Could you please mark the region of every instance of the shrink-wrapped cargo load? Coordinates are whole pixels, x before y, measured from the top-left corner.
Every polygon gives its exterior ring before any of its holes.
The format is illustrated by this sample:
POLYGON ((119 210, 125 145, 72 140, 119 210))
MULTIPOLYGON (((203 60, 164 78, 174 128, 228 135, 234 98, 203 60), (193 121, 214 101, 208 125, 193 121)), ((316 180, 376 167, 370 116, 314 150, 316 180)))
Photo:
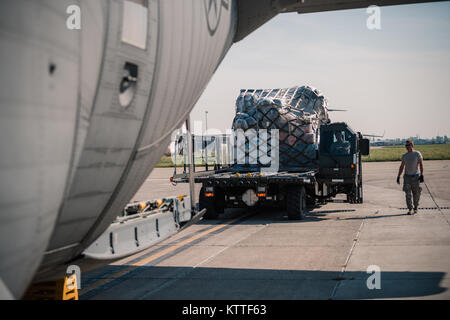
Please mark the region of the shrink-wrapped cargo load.
POLYGON ((239 171, 258 171, 261 167, 268 166, 264 161, 260 161, 260 154, 254 152, 257 144, 266 143, 269 158, 272 154, 270 139, 262 139, 261 129, 265 129, 270 133, 271 129, 279 129, 279 171, 291 171, 302 170, 316 166, 316 153, 319 137, 319 126, 330 122, 327 110, 327 100, 321 92, 314 88, 306 86, 283 89, 242 90, 236 102, 236 116, 233 121, 232 130, 242 130, 251 133, 247 134, 245 145, 236 143, 234 170, 239 171), (245 155, 245 161, 240 160, 237 156, 239 152, 245 155), (251 135, 252 129, 256 130, 256 135, 251 135))

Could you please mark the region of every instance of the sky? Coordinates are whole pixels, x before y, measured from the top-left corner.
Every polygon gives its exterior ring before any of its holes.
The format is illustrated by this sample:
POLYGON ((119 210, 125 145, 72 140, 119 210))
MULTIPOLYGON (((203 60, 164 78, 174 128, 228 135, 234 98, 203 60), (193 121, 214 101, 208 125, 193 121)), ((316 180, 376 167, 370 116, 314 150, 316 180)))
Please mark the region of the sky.
POLYGON ((241 88, 282 88, 300 85, 310 85, 320 90, 328 98, 329 108, 346 108, 347 112, 333 112, 330 117, 333 122, 347 122, 354 130, 369 134, 385 134, 384 138, 404 138, 418 135, 422 138, 429 138, 438 135, 450 135, 450 1, 435 3, 380 7, 380 30, 368 30, 366 22, 370 15, 363 9, 359 9, 299 15, 295 13, 280 14, 244 39, 233 45, 191 113, 191 122, 205 120, 205 110, 208 110, 208 129, 214 128, 223 132, 230 127, 235 114, 235 102, 241 88))

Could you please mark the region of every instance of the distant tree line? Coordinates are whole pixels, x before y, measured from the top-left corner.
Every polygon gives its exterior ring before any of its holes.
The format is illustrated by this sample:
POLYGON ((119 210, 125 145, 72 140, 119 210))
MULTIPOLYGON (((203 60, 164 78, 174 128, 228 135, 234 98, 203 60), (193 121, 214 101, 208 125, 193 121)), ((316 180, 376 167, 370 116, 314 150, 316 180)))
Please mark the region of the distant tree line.
POLYGON ((441 144, 446 144, 450 143, 450 142, 447 136, 446 135, 444 136, 437 136, 430 139, 425 139, 418 137, 400 138, 392 139, 388 139, 376 141, 371 141, 371 145, 376 146, 389 146, 404 145, 404 144, 407 140, 411 140, 415 142, 413 143, 416 145, 441 144))

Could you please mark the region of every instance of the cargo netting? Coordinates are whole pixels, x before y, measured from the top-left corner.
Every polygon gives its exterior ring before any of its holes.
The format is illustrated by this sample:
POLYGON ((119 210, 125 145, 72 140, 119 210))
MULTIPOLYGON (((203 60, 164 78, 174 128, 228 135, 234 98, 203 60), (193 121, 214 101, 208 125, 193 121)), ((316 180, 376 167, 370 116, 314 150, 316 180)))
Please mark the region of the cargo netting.
POLYGON ((327 98, 318 90, 309 86, 298 86, 293 88, 256 90, 250 89, 242 89, 236 103, 236 113, 232 127, 235 131, 240 129, 247 133, 244 144, 235 143, 235 163, 233 167, 237 171, 257 171, 262 167, 268 167, 267 159, 262 159, 260 150, 261 145, 268 157, 272 157, 271 129, 279 129, 279 171, 298 171, 316 166, 316 150, 318 149, 320 125, 330 122, 327 110, 327 98), (245 154, 245 159, 238 159, 238 154, 245 154), (269 134, 260 134, 264 131, 269 134))

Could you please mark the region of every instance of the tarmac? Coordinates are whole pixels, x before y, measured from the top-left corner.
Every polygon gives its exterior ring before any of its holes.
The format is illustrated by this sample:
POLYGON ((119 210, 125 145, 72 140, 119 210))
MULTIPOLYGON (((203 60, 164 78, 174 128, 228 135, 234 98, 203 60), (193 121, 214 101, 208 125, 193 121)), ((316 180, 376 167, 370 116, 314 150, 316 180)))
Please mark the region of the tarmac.
MULTIPOLYGON (((337 201, 316 207, 308 212, 306 219, 299 221, 288 221, 286 212, 280 209, 228 210, 217 220, 201 221, 153 247, 104 267, 82 274, 80 299, 171 299, 194 300, 198 299, 251 300, 342 299, 450 299, 450 161, 424 161, 424 183, 418 215, 407 216, 404 192, 395 182, 400 162, 363 163, 364 204, 350 204, 342 202, 343 196, 338 196, 337 201)), ((168 181, 174 169, 155 169, 135 196, 134 200, 155 199, 171 195, 188 194, 188 184, 173 185, 168 181)))

